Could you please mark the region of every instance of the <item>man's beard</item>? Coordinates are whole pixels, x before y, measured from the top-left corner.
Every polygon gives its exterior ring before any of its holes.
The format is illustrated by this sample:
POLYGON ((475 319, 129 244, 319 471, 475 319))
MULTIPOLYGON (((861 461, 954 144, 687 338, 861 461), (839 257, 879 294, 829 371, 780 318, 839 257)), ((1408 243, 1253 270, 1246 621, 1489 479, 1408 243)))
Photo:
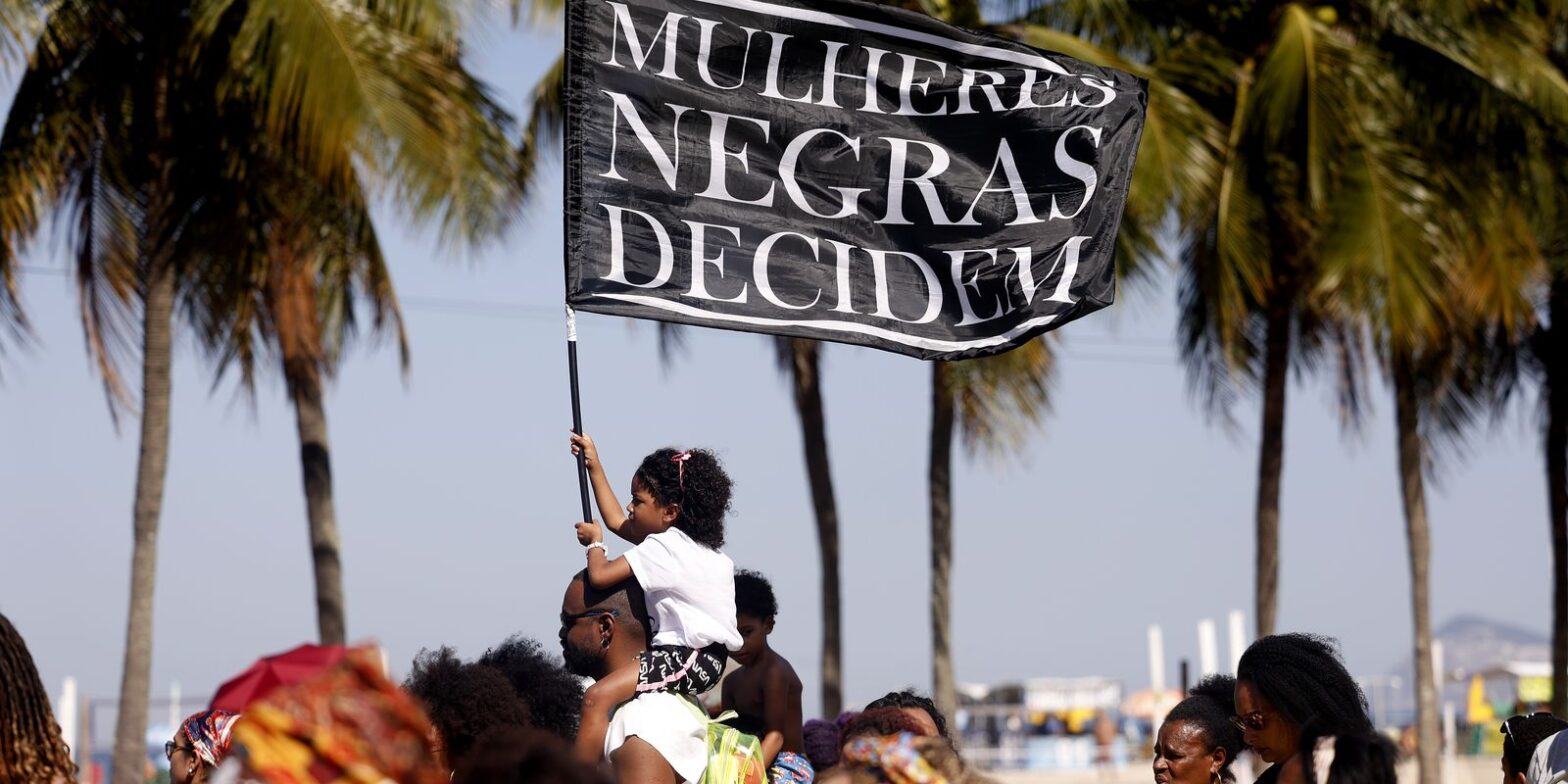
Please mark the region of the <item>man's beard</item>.
POLYGON ((565 666, 568 671, 579 676, 597 678, 602 677, 605 671, 605 658, 602 650, 592 649, 582 649, 569 642, 562 642, 562 655, 565 666))

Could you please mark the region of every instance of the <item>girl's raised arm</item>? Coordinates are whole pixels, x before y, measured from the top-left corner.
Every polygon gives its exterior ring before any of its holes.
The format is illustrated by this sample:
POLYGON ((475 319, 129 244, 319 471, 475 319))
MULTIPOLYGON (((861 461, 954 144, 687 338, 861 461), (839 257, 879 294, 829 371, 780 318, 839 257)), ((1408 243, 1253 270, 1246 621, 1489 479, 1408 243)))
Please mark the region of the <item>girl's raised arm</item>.
POLYGON ((605 526, 612 532, 625 539, 622 529, 626 519, 624 508, 617 499, 600 461, 596 446, 591 436, 573 433, 571 435, 571 450, 573 455, 581 454, 584 458, 591 482, 596 503, 605 526))

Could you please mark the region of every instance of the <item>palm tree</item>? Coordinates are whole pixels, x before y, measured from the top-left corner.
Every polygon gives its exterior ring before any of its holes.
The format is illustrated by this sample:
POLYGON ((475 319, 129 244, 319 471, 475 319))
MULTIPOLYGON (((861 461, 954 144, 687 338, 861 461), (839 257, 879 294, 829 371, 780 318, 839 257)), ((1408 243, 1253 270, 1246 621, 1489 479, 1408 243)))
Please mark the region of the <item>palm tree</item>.
POLYGON ((928 462, 928 497, 931 526, 931 598, 930 613, 932 633, 933 698, 939 710, 951 721, 957 710, 957 686, 950 646, 951 634, 952 495, 951 472, 954 435, 960 436, 971 454, 984 451, 996 458, 1019 446, 1030 426, 1037 425, 1049 408, 1049 392, 1055 360, 1051 338, 1042 336, 1004 354, 977 360, 932 363, 932 407, 928 462))
POLYGON ((171 188, 181 133, 189 132, 198 109, 185 100, 182 90, 211 65, 177 56, 191 25, 177 4, 68 2, 27 7, 39 32, 0 140, 0 181, 7 267, 38 230, 44 214, 57 209, 75 245, 78 287, 88 348, 101 372, 113 412, 130 402, 118 369, 133 345, 138 314, 142 368, 140 445, 134 507, 130 603, 116 742, 116 778, 130 782, 142 774, 151 655, 152 596, 156 567, 156 539, 167 459, 169 427, 170 348, 180 260, 170 252, 170 239, 179 229, 171 188))
MULTIPOLYGON (((956 432, 971 453, 987 452, 996 457, 1017 446, 1029 427, 1038 423, 1048 410, 1054 364, 1053 339, 1039 338, 1005 354, 976 360, 932 363, 931 424, 928 457, 928 504, 931 545, 932 692, 938 709, 951 720, 958 708, 957 685, 951 650, 952 483, 951 476, 953 438, 956 432)), ((1155 239, 1158 228, 1172 210, 1191 211, 1178 204, 1179 182, 1214 178, 1213 149, 1218 148, 1219 127, 1191 98, 1152 81, 1151 94, 1138 156, 1142 164, 1135 169, 1117 241, 1117 280, 1134 280, 1162 255, 1155 239)), ((996 30, 1030 44, 1101 64, 1130 70, 1147 77, 1146 71, 1118 57, 1102 59, 1103 53, 1038 25, 1014 24, 996 30)), ((936 3, 921 1, 922 10, 960 25, 980 26, 979 3, 963 0, 936 3)))
POLYGON ((1032 22, 1060 28, 1055 37, 1063 47, 1094 48, 1078 55, 1088 60, 1146 60, 1152 93, 1167 92, 1183 106, 1204 107, 1226 130, 1216 146, 1196 150, 1185 160, 1200 176, 1171 183, 1180 195, 1182 347, 1191 383, 1212 413, 1224 416, 1239 387, 1260 387, 1263 396, 1256 509, 1256 617, 1259 636, 1274 632, 1278 584, 1279 498, 1283 457, 1283 429, 1290 369, 1310 367, 1318 357, 1325 324, 1310 311, 1315 259, 1311 258, 1312 212, 1324 199, 1323 153, 1335 107, 1324 101, 1323 91, 1304 93, 1302 83, 1316 84, 1302 56, 1314 18, 1306 8, 1290 4, 1255 3, 1176 11, 1154 3, 1087 0, 1043 6, 1026 17, 1032 22), (1310 133, 1290 135, 1293 117, 1304 114, 1311 123, 1310 133))
POLYGON ((436 121, 465 85, 436 42, 450 49, 451 36, 439 33, 456 20, 440 2, 340 3, 300 0, 252 5, 229 1, 196 4, 75 0, 62 3, 7 3, 3 28, 18 35, 38 30, 0 142, 0 233, 5 237, 0 262, 8 282, 18 253, 51 210, 58 210, 76 246, 77 278, 88 348, 103 378, 114 412, 131 401, 118 370, 139 340, 143 380, 130 607, 116 736, 114 776, 130 782, 142 774, 151 656, 152 597, 156 570, 156 537, 168 451, 170 350, 175 308, 182 303, 194 318, 214 317, 197 296, 190 217, 206 195, 193 190, 186 161, 198 158, 223 116, 214 113, 219 100, 250 100, 269 139, 288 139, 309 171, 329 181, 360 165, 406 187, 396 193, 420 214, 438 213, 457 229, 487 229, 463 200, 471 163, 442 142, 451 129, 436 121), (433 181, 449 193, 422 189, 433 181))
MULTIPOLYGON (((1278 494, 1286 384, 1290 370, 1310 368, 1330 350, 1343 357, 1341 368, 1353 368, 1359 344, 1347 337, 1351 323, 1322 292, 1340 290, 1324 270, 1356 263, 1384 265, 1387 285, 1427 287, 1443 276, 1414 262, 1431 246, 1423 201, 1450 173, 1424 171, 1422 161, 1448 161, 1448 157, 1415 155, 1401 139, 1413 130, 1390 119, 1390 112, 1415 110, 1446 122, 1472 115, 1474 108, 1448 91, 1459 83, 1473 93, 1543 101, 1532 73, 1513 56, 1517 39, 1504 23, 1475 24, 1463 3, 1422 10, 1395 4, 1347 3, 1313 8, 1290 2, 1197 7, 1116 0, 1076 0, 1040 7, 1028 19, 1057 25, 1114 56, 1160 60, 1186 52, 1189 66, 1171 72, 1170 87, 1189 94, 1228 124, 1219 178, 1182 186, 1201 196, 1183 202, 1211 206, 1194 221, 1184 220, 1182 303, 1190 376, 1211 402, 1225 403, 1239 386, 1261 385, 1264 398, 1257 513, 1259 633, 1272 632, 1277 581, 1278 494)), ((1418 483, 1408 488, 1415 606, 1424 608, 1424 515, 1418 483)), ((1435 706, 1429 668, 1423 678, 1423 738, 1436 738, 1435 706)), ((1422 781, 1436 781, 1436 745, 1423 743, 1422 781)), ((1416 357, 1396 362, 1385 352, 1394 381, 1408 381, 1416 357)), ((1349 383, 1341 400, 1349 422, 1355 421, 1359 400, 1349 383)), ((1417 650, 1429 650, 1429 624, 1416 610, 1417 650)), ((1419 465, 1420 450, 1404 450, 1419 465)))
POLYGON ((1218 181, 1199 180, 1193 190, 1212 192, 1211 211, 1186 228, 1183 303, 1187 355, 1195 383, 1212 403, 1228 403, 1236 382, 1261 385, 1264 399, 1258 511, 1258 613, 1260 635, 1272 631, 1277 583, 1278 494, 1286 384, 1291 367, 1311 367, 1335 328, 1311 309, 1321 247, 1335 247, 1334 237, 1321 237, 1324 197, 1334 185, 1329 158, 1334 146, 1356 142, 1358 134, 1340 132, 1349 118, 1334 94, 1347 75, 1365 79, 1364 68, 1342 58, 1392 46, 1399 65, 1435 61, 1449 73, 1456 67, 1477 67, 1469 57, 1485 54, 1486 37, 1458 31, 1457 40, 1424 33, 1418 23, 1430 19, 1397 7, 1382 15, 1362 6, 1309 8, 1292 3, 1254 3, 1189 13, 1158 4, 1114 1, 1049 4, 1029 15, 1031 20, 1057 25, 1110 53, 1161 58, 1184 50, 1198 66, 1170 72, 1170 88, 1190 92, 1230 125, 1218 181))
MULTIPOLYGON (((1540 383, 1538 410, 1542 417, 1544 461, 1547 476, 1553 584, 1552 657, 1552 712, 1568 715, 1568 208, 1558 195, 1568 190, 1568 179, 1560 167, 1551 164, 1568 156, 1568 121, 1545 112, 1519 112, 1511 137, 1525 142, 1516 146, 1514 180, 1528 185, 1513 190, 1511 204, 1518 204, 1519 231, 1514 236, 1527 239, 1526 255, 1532 255, 1546 272, 1533 290, 1540 318, 1536 326, 1508 333, 1503 356, 1522 356, 1522 363, 1504 362, 1505 398, 1522 369, 1540 383)), ((1524 38, 1534 44, 1534 51, 1544 55, 1556 75, 1542 78, 1544 84, 1568 82, 1568 40, 1547 33, 1568 27, 1568 9, 1558 4, 1540 4, 1519 9, 1511 19, 1528 31, 1524 38)))
MULTIPOLYGON (((333 498, 324 391, 344 347, 356 332, 355 300, 362 297, 370 307, 373 329, 395 331, 405 371, 409 354, 392 285, 369 214, 365 183, 382 176, 375 159, 321 175, 308 159, 280 146, 249 118, 257 116, 256 92, 238 89, 226 110, 234 117, 222 142, 208 147, 214 159, 195 169, 189 192, 204 194, 193 210, 186 249, 202 272, 199 333, 221 372, 232 362, 239 363, 243 385, 251 390, 258 346, 275 354, 296 416, 315 582, 319 633, 322 644, 342 644, 347 640, 339 539, 333 498)), ((520 202, 520 188, 513 174, 517 153, 508 138, 513 121, 462 66, 455 18, 399 31, 417 46, 427 72, 408 73, 445 93, 428 125, 440 132, 440 147, 397 152, 409 162, 391 161, 397 192, 404 196, 402 207, 417 221, 440 220, 444 237, 474 242, 496 235, 520 202)), ((331 161, 364 161, 363 137, 348 125, 334 147, 321 147, 319 156, 331 161)), ((310 67, 350 69, 361 54, 344 45, 310 67)), ((402 12, 414 16, 447 14, 443 3, 427 1, 428 9, 411 4, 402 12)), ((278 24, 279 18, 252 12, 236 33, 242 41, 248 25, 278 24)), ((206 13, 222 15, 224 3, 217 3, 206 13)))
POLYGON ((821 576, 822 647, 820 669, 821 693, 821 714, 836 717, 843 709, 842 673, 842 640, 839 520, 830 466, 821 382, 821 343, 799 338, 776 338, 780 366, 789 380, 797 417, 801 425, 802 443, 816 526, 821 576))

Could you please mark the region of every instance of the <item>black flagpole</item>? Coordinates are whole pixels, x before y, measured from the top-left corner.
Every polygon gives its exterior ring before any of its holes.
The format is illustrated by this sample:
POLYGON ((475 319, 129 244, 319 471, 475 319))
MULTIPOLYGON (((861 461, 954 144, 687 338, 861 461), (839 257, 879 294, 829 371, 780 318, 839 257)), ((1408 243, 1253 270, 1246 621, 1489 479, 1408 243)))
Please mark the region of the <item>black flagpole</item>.
MULTIPOLYGON (((569 304, 566 308, 567 326, 567 345, 573 429, 576 434, 583 435, 583 430, 579 389, 575 311, 569 304)), ((582 520, 586 522, 593 519, 590 508, 588 476, 585 457, 580 449, 576 456, 582 515, 582 520)))

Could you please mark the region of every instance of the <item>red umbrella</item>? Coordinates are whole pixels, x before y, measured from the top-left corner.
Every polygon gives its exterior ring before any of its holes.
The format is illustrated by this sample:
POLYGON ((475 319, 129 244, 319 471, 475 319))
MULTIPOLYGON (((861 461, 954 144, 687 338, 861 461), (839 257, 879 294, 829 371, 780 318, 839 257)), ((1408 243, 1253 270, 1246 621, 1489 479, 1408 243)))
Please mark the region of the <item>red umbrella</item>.
POLYGON ((242 713, 249 704, 264 697, 274 689, 304 681, 342 660, 347 650, 344 646, 322 646, 304 644, 285 652, 261 658, 243 672, 221 685, 212 699, 210 708, 242 713))

